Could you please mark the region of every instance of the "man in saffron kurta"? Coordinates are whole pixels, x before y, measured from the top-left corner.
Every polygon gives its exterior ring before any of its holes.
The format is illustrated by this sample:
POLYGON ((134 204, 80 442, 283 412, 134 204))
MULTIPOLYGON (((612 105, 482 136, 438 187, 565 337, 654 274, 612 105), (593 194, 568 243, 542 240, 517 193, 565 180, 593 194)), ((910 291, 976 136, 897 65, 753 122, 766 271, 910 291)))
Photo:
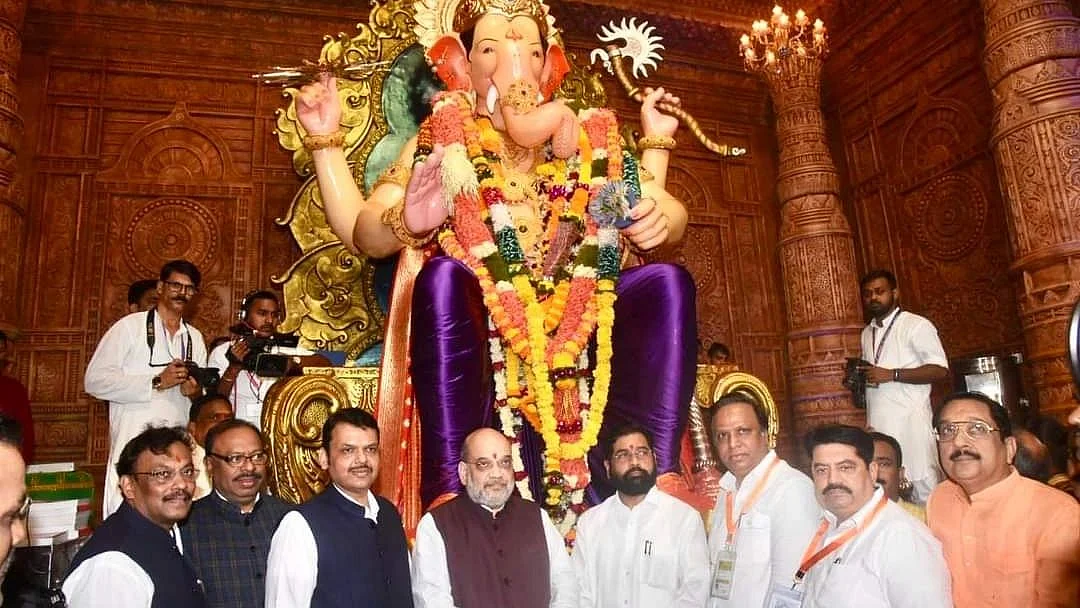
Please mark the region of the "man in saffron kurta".
POLYGON ((948 477, 930 496, 927 509, 929 527, 942 544, 952 577, 953 598, 956 608, 1062 608, 1080 606, 1080 505, 1070 496, 1044 484, 1020 476, 1010 464, 1016 449, 1007 412, 1001 405, 980 393, 959 393, 947 398, 935 420, 941 462, 948 477))

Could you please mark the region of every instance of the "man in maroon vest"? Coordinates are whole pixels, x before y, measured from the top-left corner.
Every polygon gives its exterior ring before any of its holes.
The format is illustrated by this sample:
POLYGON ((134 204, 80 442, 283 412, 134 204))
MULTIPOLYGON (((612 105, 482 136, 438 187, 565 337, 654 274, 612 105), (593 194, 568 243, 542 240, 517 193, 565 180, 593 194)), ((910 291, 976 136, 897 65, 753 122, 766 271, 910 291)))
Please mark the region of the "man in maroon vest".
POLYGON ((563 539, 545 512, 536 504, 513 494, 514 475, 510 444, 507 438, 493 429, 483 428, 470 434, 464 442, 458 474, 468 496, 459 496, 424 515, 418 525, 413 556, 413 595, 416 608, 576 608, 578 601, 578 585, 563 539))

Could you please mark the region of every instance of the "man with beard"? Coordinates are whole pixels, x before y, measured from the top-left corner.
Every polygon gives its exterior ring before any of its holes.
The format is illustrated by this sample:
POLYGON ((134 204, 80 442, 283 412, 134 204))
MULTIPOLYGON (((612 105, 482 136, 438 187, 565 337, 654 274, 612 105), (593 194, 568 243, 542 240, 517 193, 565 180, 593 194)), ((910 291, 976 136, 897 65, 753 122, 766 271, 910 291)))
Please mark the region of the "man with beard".
POLYGON ((14 555, 13 548, 25 541, 27 534, 26 524, 30 501, 27 494, 25 481, 26 467, 20 451, 21 433, 18 422, 4 414, 0 414, 0 564, 0 583, 4 579, 14 555))
POLYGON ((869 433, 874 441, 874 461, 878 466, 877 484, 884 489, 886 496, 904 509, 919 521, 926 522, 926 514, 923 506, 907 501, 902 495, 902 484, 911 485, 905 478, 905 470, 903 464, 903 452, 895 438, 883 433, 874 431, 869 433))
POLYGON ((229 342, 220 344, 210 352, 208 365, 223 370, 221 380, 217 389, 218 393, 227 396, 235 407, 236 416, 257 426, 261 425, 262 406, 267 393, 277 378, 261 377, 250 371, 244 370, 242 362, 249 352, 248 341, 251 337, 265 338, 273 335, 280 320, 280 305, 275 293, 264 290, 257 290, 246 295, 240 302, 240 322, 230 330, 235 338, 229 342))
POLYGON ((159 299, 156 306, 148 311, 132 313, 122 318, 105 332, 90 361, 84 379, 85 391, 93 397, 109 402, 110 451, 106 470, 102 518, 107 517, 119 507, 122 501, 115 465, 121 450, 129 440, 148 426, 182 426, 187 423, 190 398, 201 393, 201 389, 188 372, 188 363, 206 365, 206 351, 202 334, 183 319, 183 314, 190 299, 198 293, 201 275, 195 265, 185 260, 172 260, 162 267, 157 285, 159 299))
POLYGON ((577 522, 575 547, 572 558, 581 590, 580 608, 651 608, 661 606, 680 608, 702 608, 709 594, 709 574, 705 532, 701 516, 692 507, 656 488, 656 466, 651 435, 643 427, 628 425, 617 430, 605 445, 605 468, 617 493, 584 513, 577 522))
POLYGON ((329 473, 331 485, 299 508, 285 515, 272 539, 268 560, 266 586, 266 607, 274 608, 412 608, 407 544, 400 515, 393 504, 370 490, 379 472, 379 430, 374 416, 359 408, 343 408, 331 414, 323 426, 319 465, 329 473))
POLYGON ((208 604, 212 608, 260 608, 264 605, 266 568, 272 536, 282 518, 292 507, 263 491, 269 458, 264 441, 257 427, 244 420, 228 419, 211 427, 205 434, 205 468, 211 472, 214 492, 193 504, 189 519, 180 527, 183 543, 193 564, 204 580, 208 604))
POLYGON ((827 425, 811 431, 804 441, 819 502, 824 510, 824 518, 805 550, 792 586, 775 590, 771 606, 801 606, 805 608, 951 608, 949 574, 943 558, 941 546, 928 529, 887 498, 883 488, 875 487, 879 467, 874 460, 874 441, 867 431, 848 425, 827 425), (790 603, 776 603, 779 597, 790 603))
POLYGON ((514 494, 514 469, 509 439, 491 428, 482 428, 469 434, 464 441, 458 474, 468 496, 458 496, 433 509, 422 517, 418 525, 413 556, 413 597, 417 608, 576 608, 578 604, 578 583, 562 538, 546 513, 537 505, 514 494))
POLYGON ((865 368, 867 378, 866 401, 868 426, 897 439, 908 461, 906 470, 913 485, 913 499, 922 504, 941 478, 936 460, 931 425, 932 414, 930 404, 931 384, 948 377, 947 360, 936 329, 929 320, 912 312, 900 310, 896 277, 888 270, 875 270, 865 275, 859 282, 866 315, 872 318, 861 334, 862 358, 869 363, 865 368))
POLYGON ((953 597, 957 608, 1035 608, 1076 606, 1080 591, 1080 507, 1072 497, 1049 486, 1020 476, 1010 465, 1017 451, 1007 410, 994 400, 978 392, 963 392, 947 396, 934 421, 940 458, 948 479, 933 492, 927 506, 929 527, 942 543, 952 573, 953 597))
POLYGON ((709 552, 712 572, 708 608, 763 608, 771 588, 789 585, 797 569, 802 550, 820 520, 821 512, 815 497, 813 483, 805 474, 787 464, 769 447, 767 410, 753 399, 738 392, 718 399, 711 409, 709 436, 717 455, 727 471, 720 480, 721 491, 717 498, 709 541, 709 552))
POLYGON ((207 606, 203 585, 185 554, 176 525, 190 514, 196 472, 187 435, 178 427, 149 427, 123 446, 116 465, 120 485, 125 501, 112 516, 103 522, 76 555, 62 587, 69 608, 199 608, 207 606))
POLYGON ((196 479, 196 489, 194 497, 197 500, 209 494, 211 489, 210 474, 210 467, 201 467, 208 456, 204 447, 209 430, 217 424, 234 418, 233 407, 226 398, 217 394, 201 395, 193 400, 189 412, 189 420, 187 426, 187 430, 193 441, 193 461, 201 468, 196 479))

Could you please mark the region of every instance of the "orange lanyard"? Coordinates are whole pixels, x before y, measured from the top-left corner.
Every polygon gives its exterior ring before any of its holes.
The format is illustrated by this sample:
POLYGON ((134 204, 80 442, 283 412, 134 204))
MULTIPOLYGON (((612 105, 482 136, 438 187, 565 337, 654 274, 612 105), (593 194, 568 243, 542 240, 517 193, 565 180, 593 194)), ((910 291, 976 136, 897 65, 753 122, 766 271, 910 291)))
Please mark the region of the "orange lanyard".
POLYGON ((823 520, 802 558, 799 568, 795 575, 796 584, 800 583, 811 568, 827 556, 844 545, 871 524, 876 517, 888 503, 888 497, 883 495, 869 515, 860 525, 849 530, 815 553, 814 550, 825 537, 829 526, 828 520, 823 520))
POLYGON ((757 483, 742 507, 737 517, 733 517, 734 501, 734 496, 736 492, 726 492, 726 514, 727 544, 731 545, 734 540, 738 520, 754 505, 764 490, 772 474, 781 461, 777 456, 767 469, 762 479, 757 483))

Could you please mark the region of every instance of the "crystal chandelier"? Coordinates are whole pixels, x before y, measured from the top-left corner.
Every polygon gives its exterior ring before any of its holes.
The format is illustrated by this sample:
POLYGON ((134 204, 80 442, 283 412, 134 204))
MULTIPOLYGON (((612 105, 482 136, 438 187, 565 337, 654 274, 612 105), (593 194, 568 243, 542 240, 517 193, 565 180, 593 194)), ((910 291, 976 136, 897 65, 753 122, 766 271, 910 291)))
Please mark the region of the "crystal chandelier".
POLYGON ((822 19, 816 19, 811 26, 809 18, 801 8, 795 13, 794 20, 784 12, 781 6, 775 5, 770 20, 758 20, 753 22, 750 33, 742 35, 740 39, 740 53, 743 57, 745 68, 749 71, 771 72, 780 73, 784 71, 800 70, 805 62, 812 62, 823 58, 827 51, 827 32, 822 19))

